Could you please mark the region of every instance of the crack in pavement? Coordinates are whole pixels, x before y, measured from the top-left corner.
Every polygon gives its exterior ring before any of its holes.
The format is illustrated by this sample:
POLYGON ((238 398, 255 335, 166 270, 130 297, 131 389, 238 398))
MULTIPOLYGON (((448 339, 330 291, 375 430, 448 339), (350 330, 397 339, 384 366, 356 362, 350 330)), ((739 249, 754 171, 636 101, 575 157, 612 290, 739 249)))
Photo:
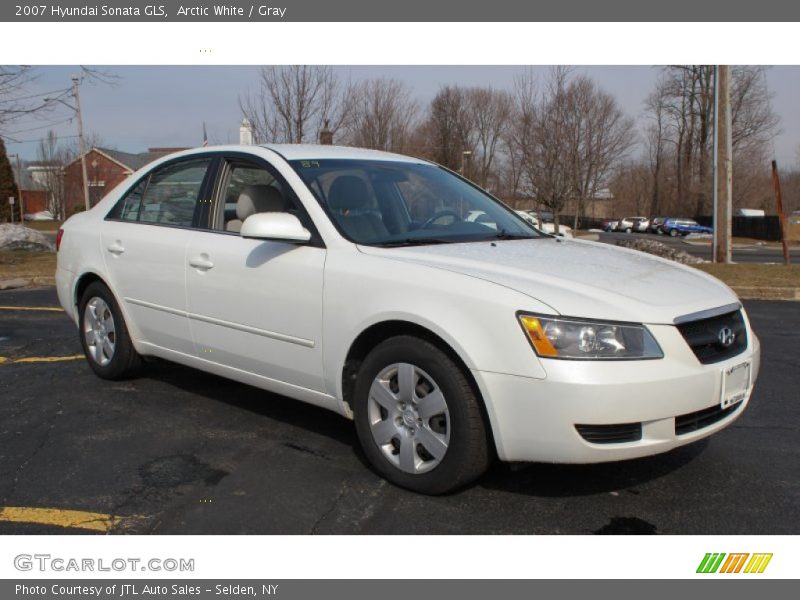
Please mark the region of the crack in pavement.
POLYGON ((339 503, 349 488, 348 480, 345 480, 340 487, 339 491, 330 508, 323 513, 312 525, 309 532, 312 535, 317 533, 319 528, 322 524, 336 509, 339 503))

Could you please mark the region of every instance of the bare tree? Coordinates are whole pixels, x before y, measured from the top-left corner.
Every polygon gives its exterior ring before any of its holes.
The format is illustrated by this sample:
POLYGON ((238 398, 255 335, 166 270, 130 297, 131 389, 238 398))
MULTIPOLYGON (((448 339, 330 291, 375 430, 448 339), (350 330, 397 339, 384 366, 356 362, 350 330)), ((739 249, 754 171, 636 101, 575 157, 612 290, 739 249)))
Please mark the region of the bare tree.
POLYGON ((74 157, 67 146, 61 143, 53 130, 49 130, 44 138, 39 141, 37 152, 41 176, 37 179, 48 196, 49 211, 57 218, 63 221, 66 217, 65 213, 66 191, 64 177, 64 168, 74 157))
POLYGON ((615 173, 609 185, 611 191, 616 201, 614 208, 622 214, 647 215, 652 199, 651 179, 652 175, 650 166, 647 162, 639 160, 632 160, 624 162, 615 173))
POLYGON ((470 107, 468 95, 465 89, 457 86, 444 86, 439 91, 430 104, 428 117, 424 126, 429 154, 437 162, 453 170, 462 171, 467 166, 465 158, 471 155, 475 149, 474 139, 472 135, 474 131, 474 115, 470 107))
POLYGON ((776 133, 780 118, 771 110, 771 102, 773 95, 767 88, 764 71, 764 67, 752 66, 733 66, 732 71, 731 105, 732 119, 732 134, 734 151, 763 151, 776 133))
MULTIPOLYGON (((668 207, 677 213, 700 215, 711 211, 711 153, 713 141, 713 67, 708 65, 677 65, 664 68, 654 91, 644 105, 650 122, 647 133, 652 174, 653 212, 660 212, 668 207)), ((762 67, 737 66, 732 68, 731 104, 733 116, 732 131, 734 150, 734 180, 740 182, 734 188, 736 204, 756 205, 763 200, 758 188, 762 184, 768 144, 775 132, 779 120, 770 107, 771 96, 762 67)))
POLYGON ((558 67, 553 70, 544 91, 537 96, 535 87, 527 82, 522 82, 523 89, 518 95, 524 104, 520 107, 520 111, 528 121, 520 149, 523 153, 523 169, 529 186, 539 203, 553 213, 555 233, 559 232, 559 215, 574 188, 570 170, 566 166, 574 157, 574 146, 569 130, 569 101, 567 89, 568 71, 564 68, 558 67))
POLYGON ((593 81, 585 76, 571 77, 567 68, 555 68, 540 92, 531 76, 521 78, 516 85, 516 115, 514 145, 522 158, 522 170, 527 188, 540 204, 553 212, 556 233, 558 229, 559 215, 569 200, 575 203, 575 226, 579 217, 585 211, 586 202, 597 195, 598 191, 608 185, 615 167, 626 155, 634 142, 633 121, 624 115, 613 97, 599 89, 593 81))
POLYGON ((662 210, 662 183, 665 157, 667 150, 668 133, 667 110, 668 95, 663 79, 659 79, 655 89, 647 98, 645 102, 646 110, 646 115, 649 119, 645 134, 646 146, 651 175, 651 197, 648 214, 655 216, 660 215, 662 210))
POLYGON ((43 94, 32 94, 30 86, 35 79, 33 68, 26 66, 0 66, 0 134, 5 131, 9 124, 29 116, 49 111, 52 107, 45 103, 43 94))
POLYGON ((354 87, 351 120, 350 118, 348 141, 357 146, 396 152, 405 152, 410 144, 418 110, 417 102, 412 98, 411 89, 404 83, 398 80, 381 78, 364 81, 354 87))
POLYGON ((471 137, 475 140, 474 144, 476 155, 472 160, 474 180, 482 187, 487 189, 498 186, 491 181, 494 175, 501 144, 511 117, 513 104, 511 95, 507 92, 488 88, 470 88, 467 93, 469 107, 474 133, 471 137))
POLYGON ((293 65, 262 67, 260 71, 259 90, 254 94, 249 94, 239 98, 240 110, 252 125, 256 143, 273 142, 303 143, 315 140, 326 121, 334 135, 349 122, 352 95, 350 86, 341 84, 329 66, 293 65))
POLYGON ((593 81, 584 75, 570 81, 566 91, 567 119, 567 130, 572 146, 569 150, 571 173, 573 189, 571 195, 576 204, 573 227, 577 229, 580 217, 585 214, 586 203, 608 184, 614 168, 627 154, 635 142, 634 121, 624 114, 613 96, 599 89, 593 81))

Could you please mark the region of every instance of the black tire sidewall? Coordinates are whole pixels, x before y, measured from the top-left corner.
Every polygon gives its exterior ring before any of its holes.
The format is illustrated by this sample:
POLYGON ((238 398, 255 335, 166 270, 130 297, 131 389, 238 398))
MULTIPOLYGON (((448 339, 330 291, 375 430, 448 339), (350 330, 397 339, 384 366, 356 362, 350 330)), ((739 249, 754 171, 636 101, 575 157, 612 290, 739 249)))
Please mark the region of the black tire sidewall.
POLYGON ((445 353, 425 340, 408 336, 399 336, 382 342, 369 354, 360 367, 354 392, 354 403, 355 423, 360 443, 367 458, 378 473, 386 479, 402 487, 429 494, 439 494, 448 492, 465 484, 477 476, 467 474, 474 465, 464 464, 474 460, 476 444, 486 444, 485 431, 479 440, 471 427, 475 417, 475 411, 479 411, 477 399, 462 371, 445 353), (387 366, 400 362, 411 363, 424 371, 432 377, 441 390, 447 403, 450 421, 450 438, 447 452, 441 463, 426 473, 414 474, 405 473, 392 464, 373 440, 368 421, 368 401, 370 388, 375 377, 387 366))
POLYGON ((90 284, 82 294, 78 308, 80 342, 89 365, 98 376, 105 379, 118 379, 131 375, 138 363, 138 356, 132 345, 125 322, 118 304, 113 294, 105 284, 98 281, 90 284), (109 307, 114 321, 115 337, 115 346, 114 355, 107 365, 100 365, 92 357, 86 342, 84 330, 85 309, 90 300, 96 297, 102 299, 109 307))

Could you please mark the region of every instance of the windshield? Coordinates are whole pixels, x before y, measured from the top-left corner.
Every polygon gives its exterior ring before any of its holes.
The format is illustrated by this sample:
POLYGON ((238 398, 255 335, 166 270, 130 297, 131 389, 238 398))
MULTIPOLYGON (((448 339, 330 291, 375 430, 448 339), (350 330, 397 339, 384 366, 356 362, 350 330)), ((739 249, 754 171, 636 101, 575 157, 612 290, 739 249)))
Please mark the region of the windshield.
POLYGON ((433 165, 388 161, 334 159, 330 160, 298 160, 290 162, 345 237, 356 243, 383 246, 466 242, 493 239, 524 239, 542 237, 533 227, 512 211, 481 190, 444 169, 433 165))

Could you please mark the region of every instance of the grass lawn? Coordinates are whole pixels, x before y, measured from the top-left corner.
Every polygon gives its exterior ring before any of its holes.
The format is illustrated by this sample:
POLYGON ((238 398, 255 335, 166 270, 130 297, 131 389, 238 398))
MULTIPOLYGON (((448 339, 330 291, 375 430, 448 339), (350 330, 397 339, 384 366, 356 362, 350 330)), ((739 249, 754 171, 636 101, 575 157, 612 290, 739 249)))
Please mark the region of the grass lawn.
POLYGON ((54 277, 56 265, 56 254, 49 252, 7 251, 0 251, 0 279, 12 279, 19 278, 31 280, 35 278, 54 277))
POLYGON ((755 264, 725 264, 703 263, 694 266, 722 280, 731 287, 747 287, 762 288, 766 287, 785 288, 793 288, 800 287, 800 265, 794 264, 789 266, 781 265, 755 264))
POLYGON ((31 229, 42 231, 55 231, 59 229, 62 224, 62 221, 26 221, 25 226, 31 229))

